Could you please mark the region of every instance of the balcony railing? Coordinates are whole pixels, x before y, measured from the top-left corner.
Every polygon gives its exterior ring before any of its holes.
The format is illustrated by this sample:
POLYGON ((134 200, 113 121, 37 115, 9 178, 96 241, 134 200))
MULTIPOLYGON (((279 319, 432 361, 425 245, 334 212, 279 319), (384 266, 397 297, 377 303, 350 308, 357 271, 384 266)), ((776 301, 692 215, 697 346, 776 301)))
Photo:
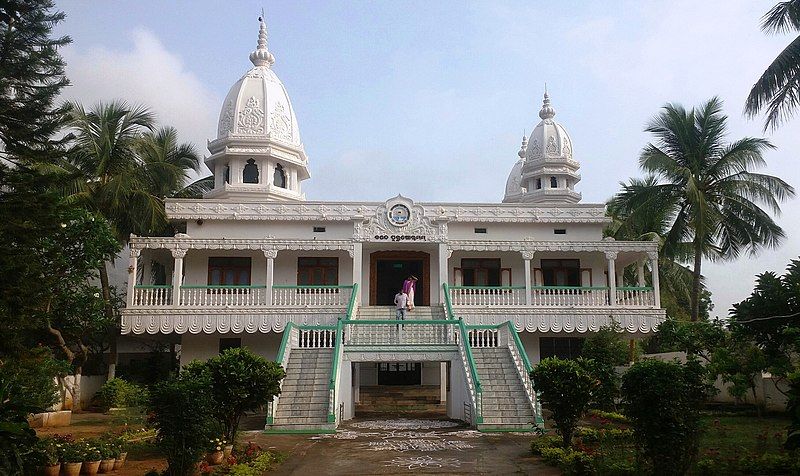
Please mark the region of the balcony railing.
POLYGON ((272 302, 274 306, 305 307, 344 307, 348 305, 352 291, 352 286, 293 286, 277 285, 273 287, 273 295, 272 302))
POLYGON ((652 287, 617 287, 617 304, 621 306, 632 307, 655 307, 655 294, 652 287))
POLYGON ((169 285, 135 285, 129 304, 131 308, 172 307, 200 308, 233 307, 263 307, 267 306, 286 307, 315 307, 346 308, 350 302, 353 291, 353 285, 337 286, 294 286, 280 285, 272 287, 272 297, 270 302, 268 287, 261 285, 185 285, 181 286, 177 301, 173 303, 173 287, 169 285))
POLYGON ((503 287, 483 286, 450 286, 449 288, 451 293, 450 297, 453 306, 484 306, 488 305, 497 306, 521 306, 526 305, 526 290, 525 286, 507 286, 503 287))
POLYGON ((536 306, 551 307, 567 306, 576 307, 586 307, 605 306, 609 304, 608 297, 609 287, 580 287, 558 286, 534 286, 532 289, 532 305, 536 306))

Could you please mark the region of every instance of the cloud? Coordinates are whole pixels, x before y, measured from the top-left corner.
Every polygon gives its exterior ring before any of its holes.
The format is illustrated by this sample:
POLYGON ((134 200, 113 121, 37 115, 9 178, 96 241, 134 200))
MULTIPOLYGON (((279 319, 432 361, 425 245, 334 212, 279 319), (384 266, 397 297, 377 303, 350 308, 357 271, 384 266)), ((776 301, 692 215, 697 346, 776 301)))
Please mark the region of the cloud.
POLYGON ((178 130, 181 140, 193 143, 201 155, 206 154, 206 139, 215 137, 217 112, 221 99, 217 98, 185 65, 180 57, 168 51, 161 42, 152 32, 142 29, 134 29, 130 35, 132 42, 130 49, 114 50, 100 46, 79 49, 74 46, 67 47, 63 52, 67 65, 67 74, 73 84, 62 93, 65 100, 77 100, 88 106, 116 99, 123 99, 129 103, 146 105, 157 114, 159 124, 173 126, 178 130))

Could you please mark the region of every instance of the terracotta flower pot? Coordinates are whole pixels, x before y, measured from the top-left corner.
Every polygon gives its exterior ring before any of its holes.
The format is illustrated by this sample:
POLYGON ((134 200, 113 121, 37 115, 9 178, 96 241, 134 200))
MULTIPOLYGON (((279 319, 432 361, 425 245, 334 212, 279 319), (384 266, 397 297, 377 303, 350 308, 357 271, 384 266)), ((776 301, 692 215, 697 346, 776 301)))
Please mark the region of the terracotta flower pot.
POLYGON ((115 459, 105 459, 101 461, 99 469, 99 473, 103 474, 106 473, 113 471, 115 463, 115 459))
POLYGON ((115 460, 114 468, 112 469, 116 470, 121 469, 123 466, 127 457, 127 452, 122 452, 115 460))
POLYGON ((222 463, 224 459, 224 452, 222 451, 216 451, 209 453, 207 459, 208 463, 212 465, 218 465, 222 463))
POLYGON ((61 463, 57 463, 57 464, 49 466, 45 466, 39 467, 39 473, 45 476, 59 476, 60 471, 61 467, 61 463))
POLYGON ((81 474, 90 476, 94 476, 98 473, 98 469, 102 461, 84 461, 81 470, 81 474))
POLYGON ((224 459, 227 459, 232 453, 234 445, 225 445, 223 449, 224 459))
POLYGON ((79 476, 81 468, 83 463, 81 462, 66 462, 62 464, 63 472, 65 476, 79 476))

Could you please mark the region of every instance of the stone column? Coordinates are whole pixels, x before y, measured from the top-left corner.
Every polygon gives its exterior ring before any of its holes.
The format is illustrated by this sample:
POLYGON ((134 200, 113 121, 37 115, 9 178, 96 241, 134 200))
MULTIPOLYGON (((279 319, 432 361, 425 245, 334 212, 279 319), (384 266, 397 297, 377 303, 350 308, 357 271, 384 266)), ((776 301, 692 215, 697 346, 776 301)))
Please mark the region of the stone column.
POLYGON ((178 306, 180 303, 181 286, 183 281, 183 260, 188 250, 184 249, 176 249, 178 248, 172 250, 172 255, 174 259, 174 264, 172 280, 172 306, 178 306))
POLYGON ((440 362, 440 403, 446 403, 447 399, 447 362, 440 362))
POLYGON ((617 286, 616 283, 616 273, 615 260, 618 254, 617 252, 605 252, 605 256, 608 262, 607 269, 609 284, 609 303, 612 307, 617 304, 616 291, 617 286))
POLYGON ((658 253, 656 252, 648 252, 648 259, 650 260, 652 275, 652 280, 654 296, 655 308, 661 308, 660 293, 660 281, 659 276, 658 253))
POLYGON ((269 249, 265 249, 263 250, 266 260, 266 269, 265 292, 265 304, 270 307, 273 303, 274 268, 274 260, 277 256, 277 250, 269 249))
POLYGON ((356 362, 357 363, 353 363, 353 393, 354 403, 360 403, 360 373, 361 375, 360 363, 356 362))
POLYGON ((134 302, 135 287, 136 285, 138 269, 138 259, 142 250, 130 248, 130 258, 128 270, 127 297, 127 303, 128 307, 132 307, 134 302))
POLYGON ((362 277, 363 261, 363 246, 361 242, 355 242, 353 245, 353 249, 349 252, 352 259, 352 284, 358 284, 359 290, 355 298, 357 303, 361 302, 360 296, 365 287, 362 277))
POLYGON ((525 301, 528 306, 532 305, 532 278, 531 261, 533 257, 533 251, 523 251, 522 255, 524 263, 525 281, 525 301))
POLYGON ((448 282, 448 260, 451 254, 451 251, 447 243, 439 243, 438 249, 439 267, 439 300, 440 304, 445 302, 443 284, 448 282))
POLYGON ((637 286, 640 287, 644 287, 646 286, 644 270, 644 261, 640 260, 636 262, 637 270, 637 286))

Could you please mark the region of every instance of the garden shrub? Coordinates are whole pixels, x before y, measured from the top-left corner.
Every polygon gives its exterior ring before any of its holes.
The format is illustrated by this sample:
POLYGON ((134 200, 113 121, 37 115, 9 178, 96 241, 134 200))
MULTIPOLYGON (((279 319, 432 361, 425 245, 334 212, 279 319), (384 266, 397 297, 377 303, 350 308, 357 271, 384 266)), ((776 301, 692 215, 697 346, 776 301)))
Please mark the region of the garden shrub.
POLYGON ((217 431, 213 419, 213 404, 208 391, 208 381, 193 375, 182 375, 154 386, 150 392, 149 407, 151 414, 151 422, 157 431, 156 437, 159 449, 165 456, 168 464, 165 474, 172 476, 185 476, 193 473, 197 462, 205 451, 209 440, 217 431))
POLYGON ((800 450, 800 368, 798 370, 789 374, 787 379, 789 386, 787 405, 787 412, 791 418, 791 422, 787 432, 787 439, 784 445, 785 449, 790 450, 800 450))
POLYGON ((542 449, 556 447, 560 447, 562 444, 562 440, 559 436, 551 435, 542 436, 535 438, 531 444, 531 450, 533 454, 537 455, 541 455, 542 449))
POLYGON ((620 378, 615 371, 615 367, 627 364, 629 360, 629 349, 622 337, 622 331, 618 324, 614 323, 614 325, 602 327, 599 331, 586 339, 581 351, 586 369, 598 380, 599 384, 594 393, 593 405, 605 410, 615 409, 615 402, 619 395, 620 378))
POLYGON ((111 408, 134 407, 142 406, 146 404, 148 396, 146 388, 119 378, 114 378, 105 382, 94 396, 99 407, 105 412, 111 408))
POLYGON ((556 358, 545 358, 531 372, 530 376, 535 390, 540 393, 542 402, 552 413, 552 419, 558 431, 562 437, 562 443, 565 448, 570 446, 573 433, 579 419, 585 414, 592 399, 597 382, 585 369, 585 364, 582 359, 572 360, 564 360, 556 358))
POLYGON ((577 476, 593 474, 593 458, 585 453, 574 450, 568 447, 552 447, 548 448, 542 448, 541 453, 542 458, 548 463, 557 467, 566 475, 573 475, 577 476))
POLYGON ((647 360, 635 363, 623 377, 622 390, 625 412, 633 428, 638 460, 644 472, 659 475, 684 475, 696 457, 698 450, 700 428, 699 423, 699 409, 707 394, 707 386, 703 379, 704 371, 697 361, 691 361, 684 365, 676 362, 666 362, 654 360, 647 360))
POLYGON ((225 439, 234 443, 240 419, 247 411, 254 411, 271 401, 280 391, 280 382, 286 375, 280 364, 267 360, 245 348, 232 348, 224 351, 219 355, 203 363, 194 362, 184 368, 184 373, 196 376, 209 382, 209 389, 216 417, 223 427, 225 439))

